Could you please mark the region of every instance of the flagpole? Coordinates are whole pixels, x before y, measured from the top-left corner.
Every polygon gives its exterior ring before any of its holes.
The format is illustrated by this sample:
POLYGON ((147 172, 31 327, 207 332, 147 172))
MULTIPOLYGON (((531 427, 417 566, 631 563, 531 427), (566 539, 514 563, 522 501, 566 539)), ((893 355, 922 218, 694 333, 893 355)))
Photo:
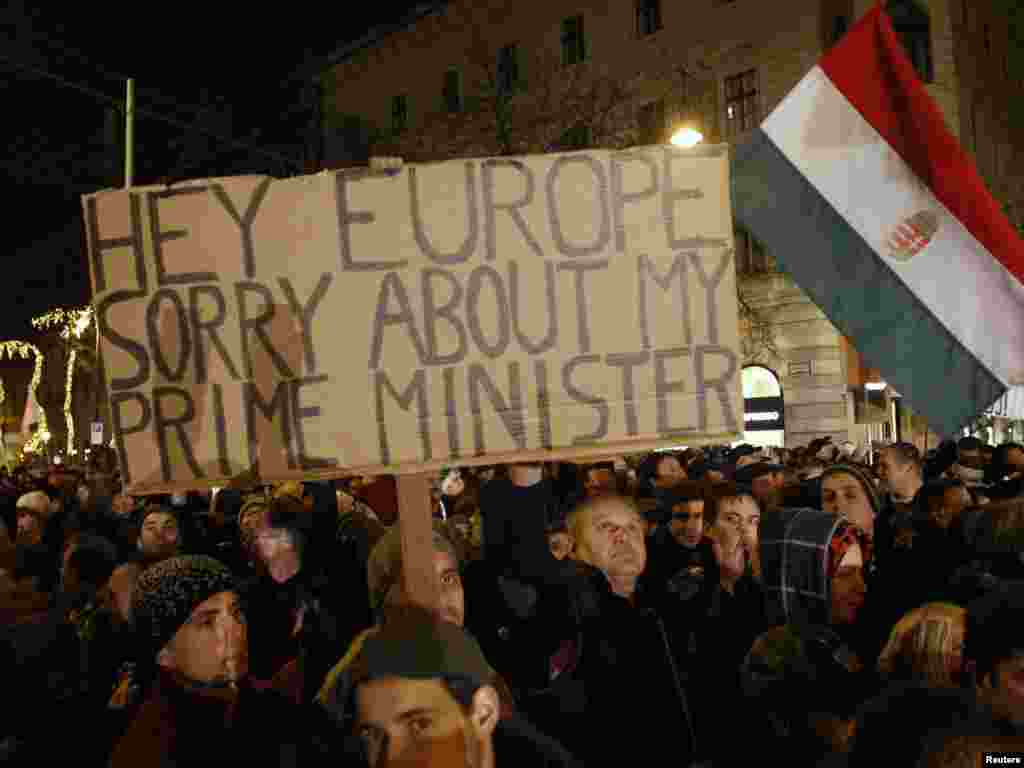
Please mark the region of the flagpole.
POLYGON ((135 96, 134 79, 128 79, 126 85, 125 133, 125 188, 133 187, 134 173, 134 106, 135 96))

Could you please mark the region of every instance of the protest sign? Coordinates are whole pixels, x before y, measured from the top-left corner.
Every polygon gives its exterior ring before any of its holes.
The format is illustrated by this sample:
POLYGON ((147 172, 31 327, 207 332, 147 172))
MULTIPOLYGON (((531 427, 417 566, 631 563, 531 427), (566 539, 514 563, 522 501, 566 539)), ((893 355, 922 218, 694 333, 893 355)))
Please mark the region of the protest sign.
POLYGON ((727 149, 720 145, 687 150, 658 146, 632 150, 451 161, 384 171, 330 172, 285 180, 251 177, 206 180, 167 187, 104 191, 83 198, 97 321, 109 390, 113 428, 128 486, 138 493, 214 485, 255 466, 264 480, 425 471, 449 465, 547 459, 645 449, 672 443, 730 442, 743 428, 727 149))

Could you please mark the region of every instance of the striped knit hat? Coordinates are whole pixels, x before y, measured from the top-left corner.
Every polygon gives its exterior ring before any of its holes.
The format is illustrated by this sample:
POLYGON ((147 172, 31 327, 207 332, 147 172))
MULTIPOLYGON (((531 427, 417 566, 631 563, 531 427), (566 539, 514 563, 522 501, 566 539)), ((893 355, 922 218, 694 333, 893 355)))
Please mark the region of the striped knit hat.
POLYGON ((881 511, 881 502, 874 481, 864 469, 856 465, 850 464, 837 464, 829 467, 821 474, 822 481, 829 476, 840 473, 852 476, 860 483, 871 506, 874 517, 877 518, 881 511))

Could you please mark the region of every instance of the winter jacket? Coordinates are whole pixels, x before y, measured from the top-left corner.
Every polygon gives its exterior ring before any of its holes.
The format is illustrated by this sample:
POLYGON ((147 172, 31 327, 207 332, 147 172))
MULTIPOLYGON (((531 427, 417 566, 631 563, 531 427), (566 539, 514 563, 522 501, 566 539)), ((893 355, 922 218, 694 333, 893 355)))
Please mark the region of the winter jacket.
POLYGON ((540 731, 521 717, 515 716, 500 720, 493 736, 493 742, 496 763, 500 765, 515 766, 528 766, 540 768, 581 768, 584 764, 571 755, 561 743, 540 731))
POLYGON ((498 673, 511 682, 517 695, 524 689, 542 687, 547 679, 547 660, 553 650, 545 640, 547 636, 546 628, 537 620, 539 590, 500 573, 488 559, 471 562, 465 569, 463 582, 465 591, 466 629, 477 639, 485 656, 498 673))
POLYGON ((244 687, 239 692, 236 710, 230 722, 226 721, 227 705, 220 699, 186 690, 162 674, 112 753, 110 768, 132 768, 143 765, 164 768, 209 765, 278 766, 285 768, 300 765, 303 745, 308 741, 296 708, 276 693, 244 687))
POLYGON ((592 566, 573 562, 575 576, 560 596, 555 588, 542 597, 538 617, 551 635, 564 641, 551 660, 552 679, 547 688, 520 702, 528 719, 564 745, 588 766, 616 765, 671 756, 673 764, 688 765, 695 751, 689 705, 677 660, 682 656, 679 644, 665 624, 650 593, 640 588, 631 602, 613 593, 604 574, 592 566))
POLYGON ((301 681, 303 701, 311 699, 337 656, 338 650, 348 642, 348 620, 345 614, 346 596, 354 594, 349 584, 328 579, 325 574, 310 572, 305 567, 285 584, 278 584, 265 574, 259 576, 245 587, 246 613, 250 628, 250 668, 254 677, 264 680, 273 680, 290 662, 297 662, 285 675, 292 681, 288 687, 293 691, 297 673, 301 681), (302 615, 302 625, 298 634, 293 633, 300 611, 302 615))

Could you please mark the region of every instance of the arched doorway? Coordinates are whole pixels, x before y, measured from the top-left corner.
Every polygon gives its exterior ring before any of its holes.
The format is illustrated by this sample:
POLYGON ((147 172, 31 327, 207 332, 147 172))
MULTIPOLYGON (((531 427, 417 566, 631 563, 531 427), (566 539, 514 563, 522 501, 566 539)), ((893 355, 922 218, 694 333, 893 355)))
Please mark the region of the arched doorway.
POLYGON ((785 416, 783 392, 778 376, 770 369, 759 365, 751 365, 743 368, 741 376, 744 401, 744 428, 743 441, 752 445, 764 447, 774 446, 785 447, 785 416))

